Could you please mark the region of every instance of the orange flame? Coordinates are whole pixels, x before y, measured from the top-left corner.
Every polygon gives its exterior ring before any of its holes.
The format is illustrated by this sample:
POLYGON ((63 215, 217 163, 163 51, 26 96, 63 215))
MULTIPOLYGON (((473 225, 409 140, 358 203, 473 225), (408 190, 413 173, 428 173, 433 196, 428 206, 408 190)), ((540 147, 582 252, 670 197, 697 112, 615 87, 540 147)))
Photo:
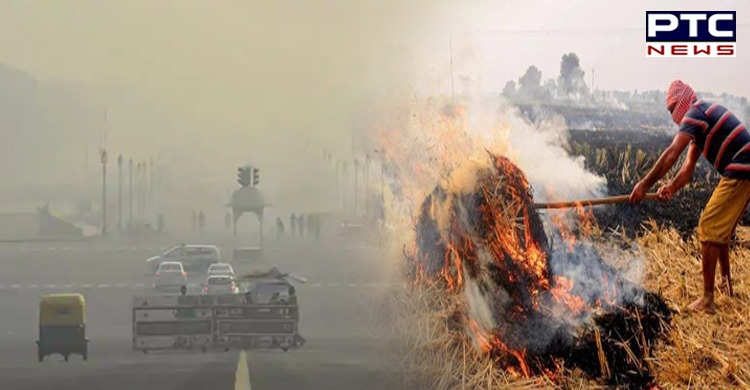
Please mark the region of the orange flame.
MULTIPOLYGON (((465 107, 456 103, 439 108, 432 104, 418 105, 396 103, 394 107, 379 116, 378 130, 369 132, 378 136, 376 142, 382 149, 382 156, 394 172, 390 180, 395 180, 394 186, 402 192, 406 203, 416 204, 439 182, 444 172, 466 161, 467 156, 484 153, 486 146, 507 155, 507 145, 503 137, 481 139, 477 136, 468 136, 470 130, 465 107)), ((550 278, 547 255, 533 234, 529 206, 523 203, 524 194, 513 194, 500 205, 488 204, 479 211, 484 222, 491 230, 492 239, 487 240, 485 247, 494 259, 506 259, 530 275, 529 290, 533 307, 537 308, 541 303, 541 296, 549 297, 575 314, 587 309, 583 299, 571 293, 574 286, 573 280, 562 277, 550 278)), ((477 249, 473 240, 458 234, 443 243, 446 249, 441 268, 436 280, 444 283, 448 292, 460 292, 465 283, 465 273, 476 261, 477 249)), ((510 362, 506 365, 508 370, 524 377, 531 377, 525 350, 510 348, 496 335, 481 329, 474 319, 466 318, 467 329, 478 349, 484 352, 502 352, 510 362)), ((564 214, 558 214, 553 219, 570 251, 575 250, 576 236, 564 219, 564 214)), ((575 208, 584 233, 592 233, 593 214, 580 204, 575 208)), ((428 278, 427 271, 417 258, 415 281, 420 282, 428 278)), ((515 171, 510 160, 495 160, 497 170, 503 172, 515 171)), ((525 315, 523 306, 513 304, 513 315, 525 315)), ((412 220, 405 218, 399 222, 411 229, 412 220)), ((523 182, 525 189, 529 185, 524 178, 523 182)), ((482 187, 482 191, 496 190, 482 187)), ((495 137, 503 131, 494 131, 495 137)))

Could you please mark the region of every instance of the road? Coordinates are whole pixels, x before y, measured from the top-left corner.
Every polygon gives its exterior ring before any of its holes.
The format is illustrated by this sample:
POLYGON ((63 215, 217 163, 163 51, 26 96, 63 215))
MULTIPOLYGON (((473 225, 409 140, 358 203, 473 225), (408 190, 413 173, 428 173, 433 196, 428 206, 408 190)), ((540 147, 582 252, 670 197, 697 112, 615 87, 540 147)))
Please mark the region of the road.
MULTIPOLYGON (((297 287, 301 313, 300 331, 307 341, 302 349, 287 352, 264 350, 198 353, 172 352, 143 354, 131 350, 131 296, 152 293, 144 265, 144 259, 171 246, 173 242, 151 243, 147 245, 127 244, 121 242, 0 244, 0 366, 0 389, 141 389, 398 389, 397 375, 384 368, 384 342, 373 338, 368 328, 368 309, 374 301, 394 287, 378 263, 378 249, 341 242, 322 244, 306 238, 289 238, 280 243, 269 243, 265 258, 282 269, 304 276, 310 281, 297 287), (44 293, 81 292, 87 299, 87 334, 90 341, 89 361, 73 355, 67 363, 58 355, 47 357, 43 363, 37 363, 35 341, 38 337, 38 300, 44 293)), ((230 253, 232 248, 224 247, 224 254, 230 253)))

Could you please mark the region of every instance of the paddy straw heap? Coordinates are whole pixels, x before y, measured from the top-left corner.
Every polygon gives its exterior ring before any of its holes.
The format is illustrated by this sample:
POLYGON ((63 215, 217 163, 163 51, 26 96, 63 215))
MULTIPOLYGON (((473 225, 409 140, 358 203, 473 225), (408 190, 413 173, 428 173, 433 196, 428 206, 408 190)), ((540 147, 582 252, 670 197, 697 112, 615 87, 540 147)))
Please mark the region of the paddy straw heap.
POLYGON ((444 293, 458 298, 461 303, 451 317, 451 330, 469 335, 476 349, 488 355, 496 366, 522 377, 546 376, 552 379, 571 368, 577 368, 592 378, 603 378, 608 384, 631 388, 649 387, 653 381, 653 369, 650 363, 654 344, 669 328, 672 312, 661 297, 626 279, 615 269, 605 263, 591 243, 578 239, 560 220, 545 229, 542 219, 533 206, 532 190, 523 172, 505 157, 487 152, 487 162, 474 161, 452 172, 448 180, 437 186, 422 202, 416 228, 416 252, 409 256, 409 277, 416 284, 437 282, 444 293), (554 245, 548 234, 562 245, 554 245))

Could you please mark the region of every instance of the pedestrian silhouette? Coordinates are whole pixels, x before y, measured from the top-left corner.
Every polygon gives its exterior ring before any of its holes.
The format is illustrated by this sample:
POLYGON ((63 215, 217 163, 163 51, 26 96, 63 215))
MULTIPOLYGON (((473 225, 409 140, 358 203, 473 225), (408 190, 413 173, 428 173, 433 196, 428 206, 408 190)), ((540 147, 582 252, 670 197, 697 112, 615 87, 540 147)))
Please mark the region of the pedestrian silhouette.
POLYGON ((277 241, 279 240, 284 233, 285 229, 282 219, 279 217, 277 217, 276 223, 277 235, 276 237, 277 241))
POLYGON ((228 211, 225 216, 224 223, 225 225, 225 229, 230 229, 231 227, 231 213, 228 211))
POLYGON ((201 210, 199 214, 198 219, 199 230, 201 234, 203 234, 205 230, 205 216, 202 210, 201 210))
POLYGON ((296 235, 296 222, 297 220, 295 214, 292 212, 290 216, 290 226, 291 234, 292 236, 296 235))
POLYGON ((305 216, 304 214, 300 214, 298 218, 297 224, 298 226, 299 235, 302 236, 305 234, 304 229, 305 216))

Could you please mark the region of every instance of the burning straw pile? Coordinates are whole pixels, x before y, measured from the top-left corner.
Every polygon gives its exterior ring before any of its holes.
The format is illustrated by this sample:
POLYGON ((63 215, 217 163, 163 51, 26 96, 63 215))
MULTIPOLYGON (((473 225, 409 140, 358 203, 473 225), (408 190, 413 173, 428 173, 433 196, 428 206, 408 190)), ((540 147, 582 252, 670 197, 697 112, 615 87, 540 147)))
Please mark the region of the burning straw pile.
MULTIPOLYGON (((604 263, 594 248, 584 242, 577 242, 568 230, 557 228, 551 232, 552 237, 563 240, 563 249, 553 251, 541 218, 532 207, 531 189, 523 173, 505 157, 489 154, 489 167, 478 163, 453 173, 448 184, 439 186, 423 201, 417 223, 416 252, 410 256, 410 277, 415 283, 415 291, 425 292, 425 285, 441 298, 422 296, 421 305, 430 307, 444 317, 445 331, 459 341, 467 335, 475 348, 475 353, 495 368, 501 368, 517 377, 536 378, 552 381, 563 373, 575 370, 590 378, 603 378, 608 384, 636 388, 647 386, 654 380, 651 359, 654 342, 667 330, 672 312, 660 297, 622 278, 617 271, 604 263)), ((458 346, 454 341, 441 340, 439 344, 458 346)), ((483 371, 474 364, 474 373, 483 371)))

